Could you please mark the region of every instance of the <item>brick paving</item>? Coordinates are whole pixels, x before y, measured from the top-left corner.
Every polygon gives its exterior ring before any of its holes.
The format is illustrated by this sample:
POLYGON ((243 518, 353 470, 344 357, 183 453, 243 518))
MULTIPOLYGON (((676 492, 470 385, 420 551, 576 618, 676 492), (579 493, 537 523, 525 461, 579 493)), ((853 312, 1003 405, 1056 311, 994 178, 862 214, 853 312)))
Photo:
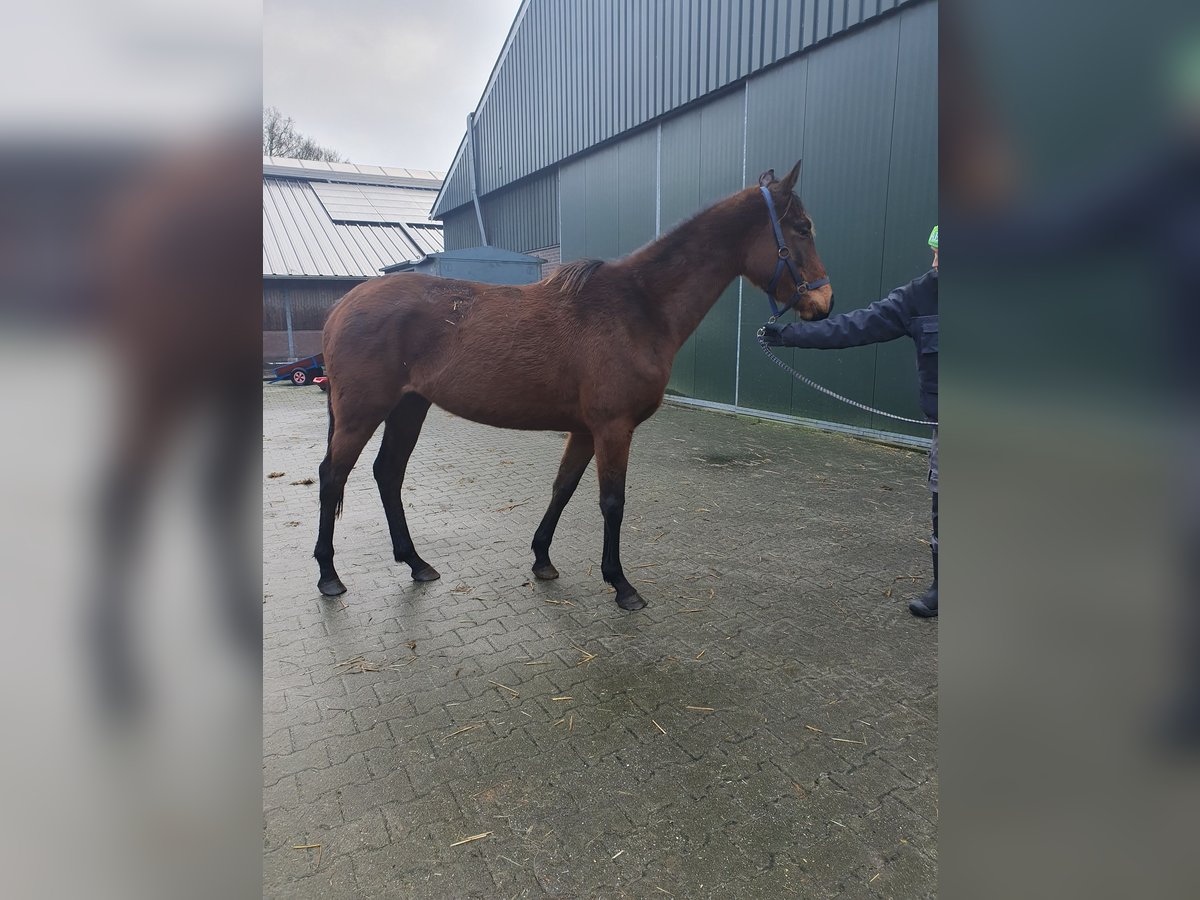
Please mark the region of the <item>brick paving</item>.
POLYGON ((632 898, 927 897, 936 894, 937 622, 911 619, 904 603, 929 577, 923 455, 779 424, 667 405, 634 435, 623 542, 624 567, 650 606, 634 613, 620 611, 599 575, 601 528, 593 466, 564 515, 550 555, 563 576, 555 583, 532 580, 529 543, 547 500, 563 442, 560 434, 499 431, 432 410, 411 462, 403 496, 418 551, 442 573, 441 581, 417 586, 393 557, 370 465, 379 444, 376 435, 351 477, 336 538, 337 566, 349 592, 330 601, 316 591, 317 486, 291 483, 316 476, 325 438, 324 396, 316 388, 264 387, 264 526, 263 893, 272 898, 632 898))

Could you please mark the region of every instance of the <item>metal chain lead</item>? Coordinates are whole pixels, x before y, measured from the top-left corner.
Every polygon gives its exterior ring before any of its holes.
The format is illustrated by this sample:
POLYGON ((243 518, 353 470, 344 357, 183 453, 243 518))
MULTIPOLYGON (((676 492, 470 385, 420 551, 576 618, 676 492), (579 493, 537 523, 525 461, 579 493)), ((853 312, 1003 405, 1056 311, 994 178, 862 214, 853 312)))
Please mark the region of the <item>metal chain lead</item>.
MULTIPOLYGON (((757 335, 757 340, 763 351, 769 359, 797 380, 830 397, 869 413, 908 423, 936 428, 939 423, 926 420, 920 420, 904 417, 879 410, 841 395, 819 384, 796 370, 772 352, 764 340, 764 329, 760 329, 757 335)), ((773 323, 777 318, 772 316, 768 324, 773 323)))

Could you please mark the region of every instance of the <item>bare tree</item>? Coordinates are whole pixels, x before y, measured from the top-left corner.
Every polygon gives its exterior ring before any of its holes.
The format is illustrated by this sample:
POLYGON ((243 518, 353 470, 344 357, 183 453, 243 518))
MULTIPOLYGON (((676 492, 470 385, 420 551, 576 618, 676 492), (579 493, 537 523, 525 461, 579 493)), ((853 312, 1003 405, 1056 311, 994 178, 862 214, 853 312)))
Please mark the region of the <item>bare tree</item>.
POLYGON ((272 106, 263 108, 262 152, 264 156, 273 156, 334 162, 343 162, 341 155, 335 151, 320 145, 310 137, 299 132, 292 117, 283 115, 278 108, 272 106))

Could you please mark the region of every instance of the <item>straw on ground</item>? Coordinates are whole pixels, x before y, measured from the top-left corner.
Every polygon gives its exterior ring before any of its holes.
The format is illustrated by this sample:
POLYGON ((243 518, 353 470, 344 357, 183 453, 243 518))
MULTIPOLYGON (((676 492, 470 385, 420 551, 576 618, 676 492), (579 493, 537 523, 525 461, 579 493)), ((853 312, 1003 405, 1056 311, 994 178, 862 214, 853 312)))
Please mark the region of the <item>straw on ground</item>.
POLYGON ((507 686, 495 681, 490 680, 487 682, 510 693, 514 698, 519 697, 519 692, 507 686))
POLYGON ((483 839, 493 834, 490 830, 479 834, 473 835, 451 844, 450 846, 454 847, 476 841, 483 839))

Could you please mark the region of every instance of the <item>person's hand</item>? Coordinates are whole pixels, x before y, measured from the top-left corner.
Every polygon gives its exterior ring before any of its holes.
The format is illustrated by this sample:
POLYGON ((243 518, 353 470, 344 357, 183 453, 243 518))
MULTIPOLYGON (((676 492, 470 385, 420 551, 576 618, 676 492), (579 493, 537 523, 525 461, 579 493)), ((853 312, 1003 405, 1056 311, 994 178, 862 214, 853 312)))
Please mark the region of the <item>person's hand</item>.
POLYGON ((763 341, 769 346, 781 346, 783 343, 783 332, 786 326, 783 322, 775 321, 764 326, 763 341))

